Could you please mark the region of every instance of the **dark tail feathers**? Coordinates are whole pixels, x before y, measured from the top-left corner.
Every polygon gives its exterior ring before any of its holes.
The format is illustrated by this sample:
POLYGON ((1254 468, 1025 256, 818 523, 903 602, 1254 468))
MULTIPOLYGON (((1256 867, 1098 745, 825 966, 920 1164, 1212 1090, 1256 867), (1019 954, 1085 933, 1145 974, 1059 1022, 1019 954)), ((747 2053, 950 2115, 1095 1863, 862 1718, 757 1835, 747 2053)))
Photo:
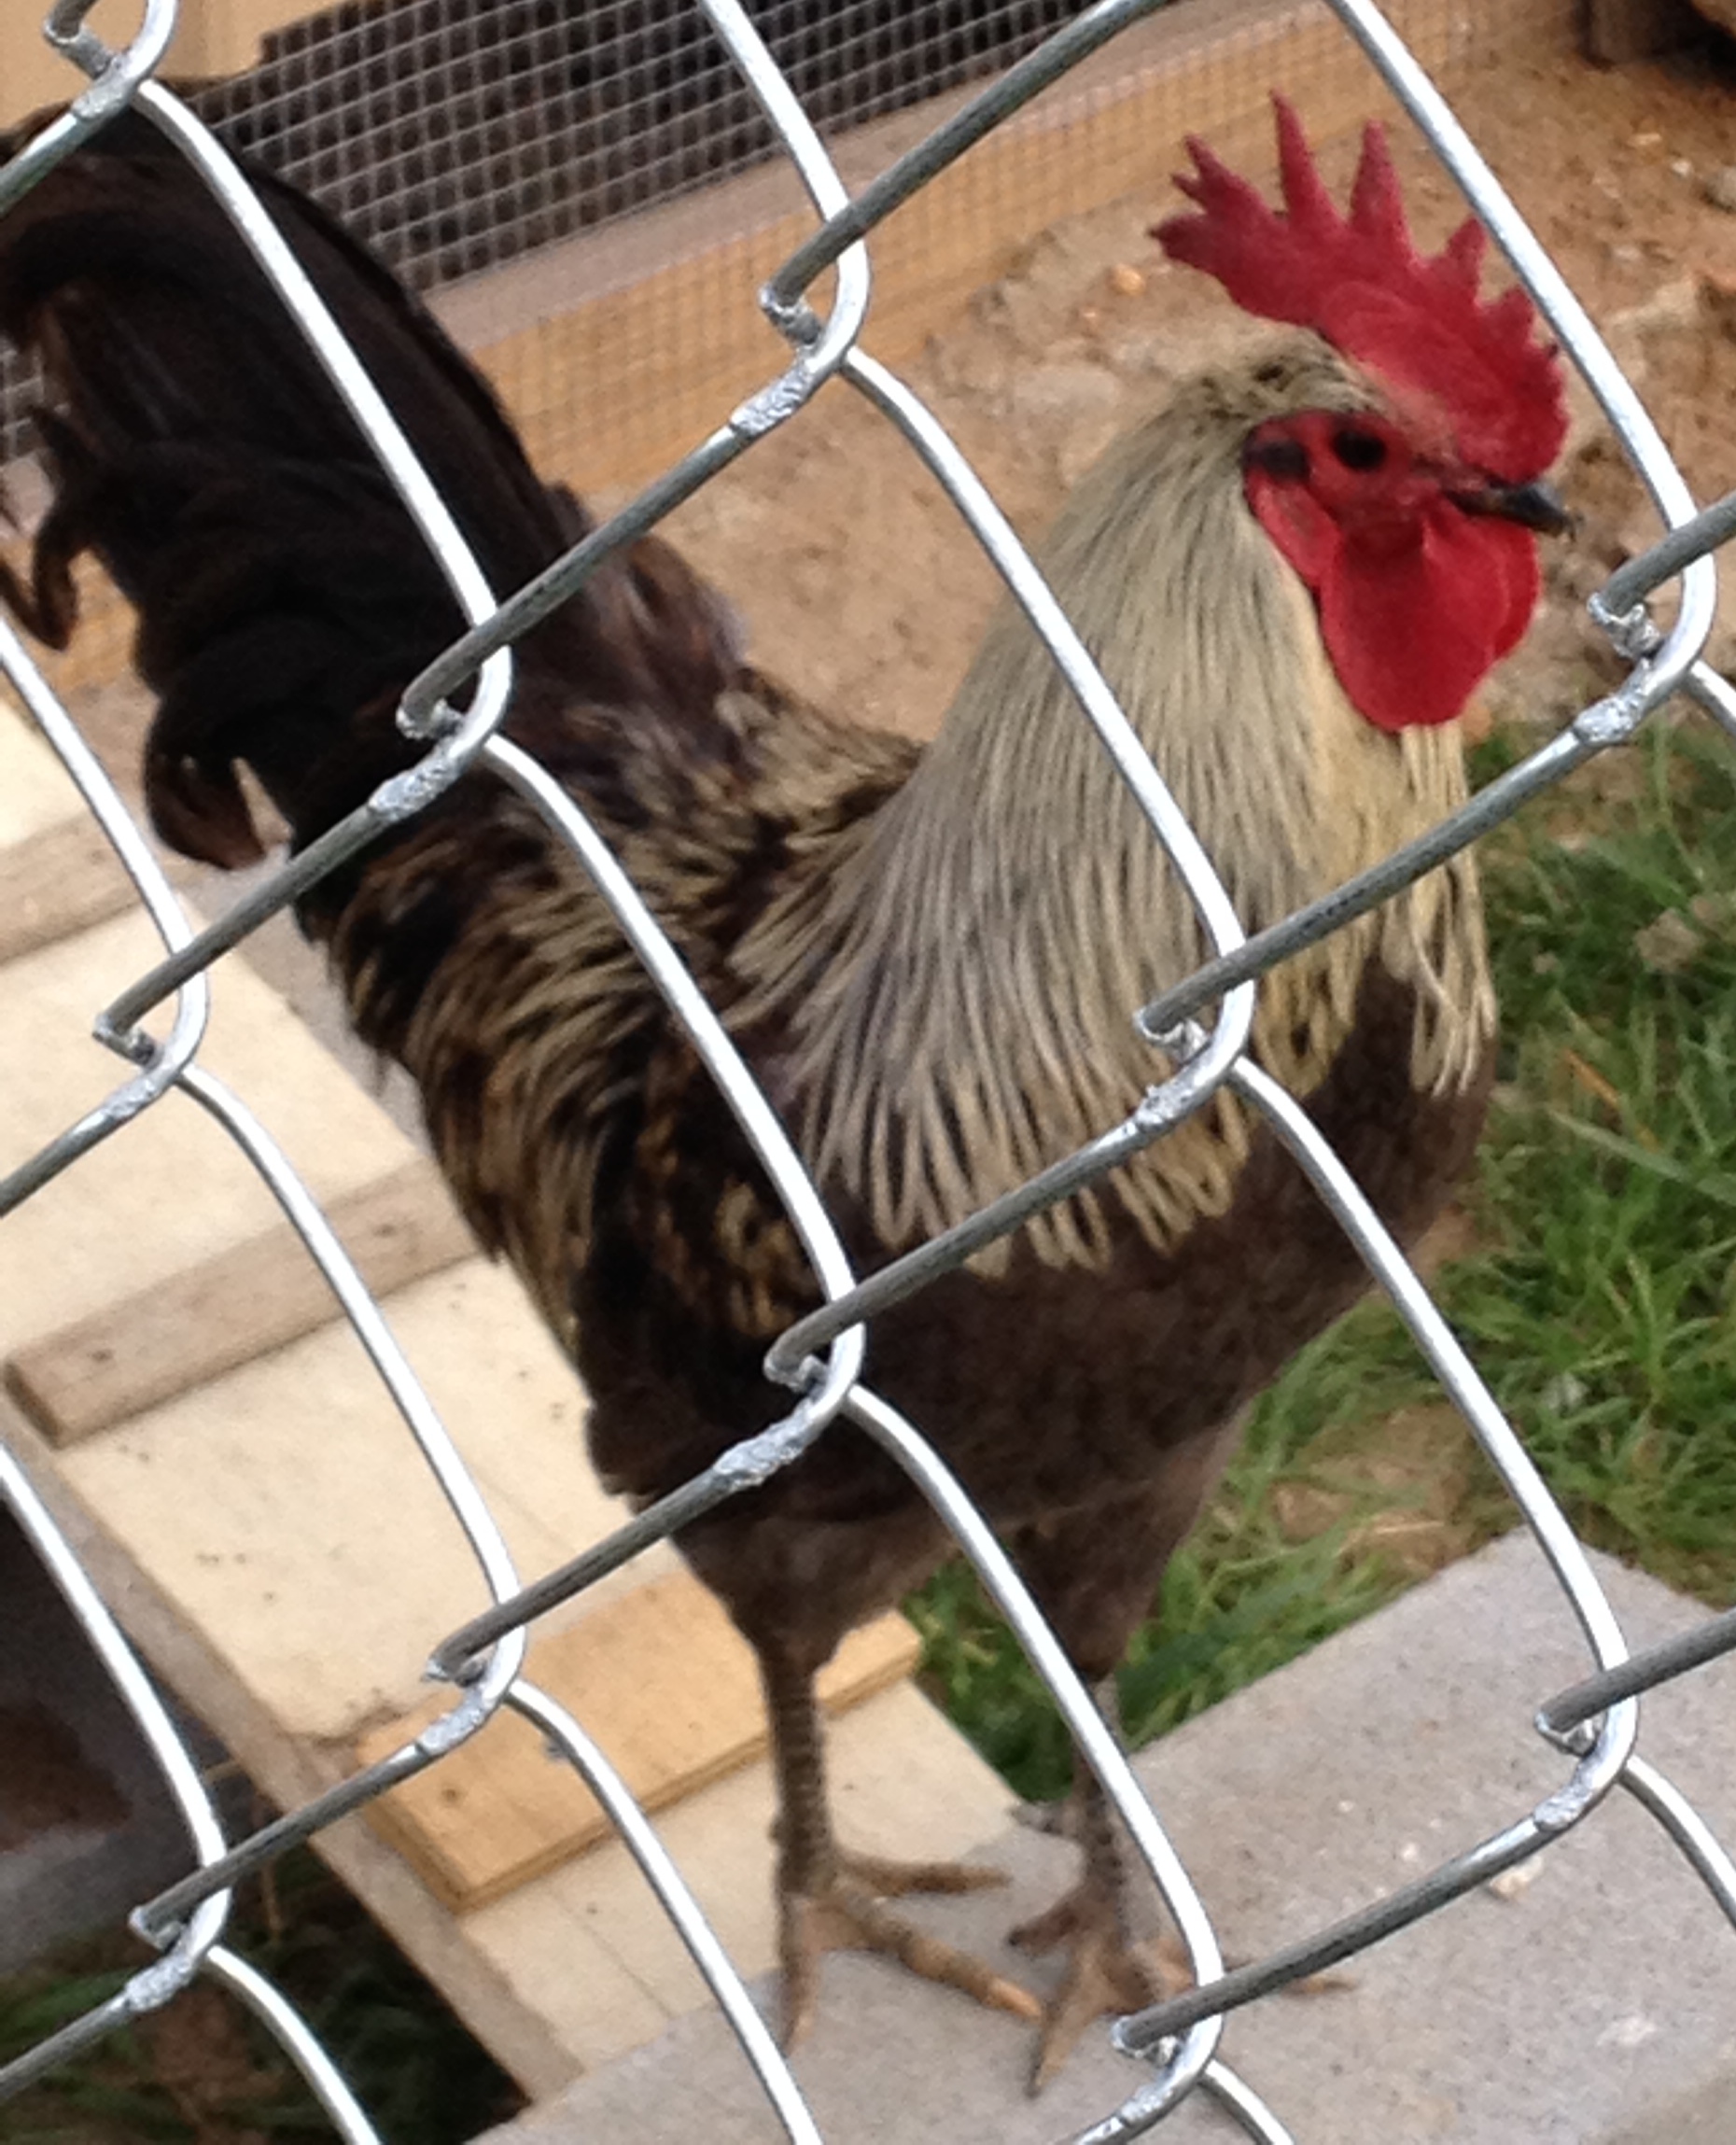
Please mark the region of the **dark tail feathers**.
MULTIPOLYGON (((139 611, 136 667, 161 698, 147 751, 147 795, 163 837, 189 854, 233 866, 261 851, 235 764, 249 763, 303 842, 411 757, 391 719, 401 688, 462 624, 442 576, 292 320, 199 176, 145 118, 127 114, 50 175, 0 222, 0 330, 43 358, 55 407, 37 415, 56 498, 35 540, 28 584, 0 568, 0 594, 35 633, 63 647, 77 623, 73 561, 93 552, 139 611)), ((541 484, 490 390, 421 305, 317 207, 282 183, 251 172, 260 196, 408 434, 498 594, 525 582, 581 533, 582 508, 541 484)), ((586 697, 622 706, 661 686, 714 693, 734 662, 723 613, 663 545, 648 544, 586 586, 525 652, 586 697), (670 576, 684 584, 674 611, 687 631, 668 638, 670 576)))

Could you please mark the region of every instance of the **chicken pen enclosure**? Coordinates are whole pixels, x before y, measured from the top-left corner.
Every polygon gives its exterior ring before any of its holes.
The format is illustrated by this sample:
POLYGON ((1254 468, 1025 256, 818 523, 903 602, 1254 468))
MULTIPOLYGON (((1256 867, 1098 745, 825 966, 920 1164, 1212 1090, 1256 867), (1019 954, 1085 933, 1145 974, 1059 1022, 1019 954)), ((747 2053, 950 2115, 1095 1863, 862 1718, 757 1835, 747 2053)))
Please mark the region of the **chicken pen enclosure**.
MULTIPOLYGON (((290 896, 280 872, 218 927, 188 914, 79 730, 105 745, 133 718, 105 695, 127 669, 128 613, 90 582, 92 620, 65 654, 0 639, 12 691, 52 750, 10 720, 0 734, 0 955, 8 964, 0 1269, 7 1291, 0 1489, 106 1665, 187 1819, 196 1868, 140 1913, 165 1958, 0 2074, 17 2089, 204 1973, 269 2022, 346 2138, 376 2134, 291 2012, 221 1940, 226 1885, 309 1837, 525 2086, 540 2096, 651 2040, 712 1993, 767 2098, 720 2119, 719 2136, 819 2135, 735 1978, 772 1958, 763 1726, 742 1644, 665 1545, 675 1526, 779 1460, 761 1443, 627 1526, 584 1472, 573 1374, 505 1277, 479 1261, 430 1165, 248 966, 221 970, 205 1044, 204 967, 290 896), (131 1644, 288 1816, 231 1845, 131 1644), (137 974, 108 1027, 121 1034, 178 991, 173 1024, 117 1092, 88 1023, 137 974), (428 1650, 481 1678, 423 1703, 417 1679, 428 1650)), ((909 439, 999 569, 1033 603, 1017 545, 930 422, 854 345, 938 384, 982 355, 945 337, 966 315, 1045 305, 1040 240, 1087 263, 1065 287, 1090 360, 1025 394, 998 376, 995 405, 1043 441, 1016 518, 1036 526, 1109 426, 1100 315, 1139 312, 1137 370, 1160 382, 1215 326, 1165 327, 1136 238, 1193 132, 1245 170, 1269 170, 1268 90, 1281 86, 1325 142, 1374 114, 1407 110, 1497 235, 1683 542, 1625 567, 1603 597, 1628 675, 1427 837, 1241 949, 1221 927, 1204 976, 1171 994, 1168 1018, 1225 1022, 1133 1129, 1151 1138, 1203 1063, 1274 1121, 1389 1293, 1541 1539, 1602 1676, 1548 1709, 1561 1775, 1547 1798, 1380 1900, 1134 2023, 1126 2104, 1090 2137, 1157 2132, 1198 2081, 1247 2136, 1285 2138, 1284 2121, 1217 2058, 1219 2011, 1323 1967, 1528 1859, 1622 1785, 1659 1818, 1734 1919, 1736 1872, 1687 1799, 1635 1750, 1631 1694, 1736 1642, 1726 1619, 1620 1667, 1625 1645, 1603 1590, 1485 1389, 1365 1202, 1234 1035, 1232 987, 1437 862, 1682 693, 1732 732, 1736 699, 1701 656, 1713 618, 1708 554, 1732 518, 1694 505, 1619 370, 1429 85, 1569 51, 1582 26, 1568 6, 1231 0, 1069 4, 533 6, 513 0, 404 0, 284 22, 264 5, 184 8, 158 0, 73 56, 98 78, 71 132, 21 132, 0 174, 0 224, 61 155, 133 102, 193 154, 203 133, 297 180, 378 245, 495 382, 542 472, 610 512, 572 569, 667 513, 718 582, 773 514, 849 527, 826 578, 763 565, 746 623, 776 668, 791 613, 826 604, 828 624, 790 662, 872 718, 931 728, 945 692, 911 715, 873 641, 941 554, 877 563, 895 506, 815 386, 840 368, 909 439), (774 317, 800 345, 791 372, 757 294, 802 249, 774 317), (1683 594, 1666 632, 1638 607, 1673 577, 1683 594), (863 330, 859 240, 875 280, 863 330), (860 230, 840 202, 870 188, 860 230), (808 290, 818 342, 791 303, 808 290), (760 463, 764 493, 731 491, 760 463)), ((859 1831, 962 1853, 999 1830, 1003 1792, 905 1683, 916 1642, 895 1617, 853 1634, 823 1689, 859 1831)), ((1003 1557, 914 1431, 860 1387, 848 1404, 933 1498, 1040 1666, 1169 1902, 1201 1982, 1222 1971, 1207 1910, 1003 1557)), ((753 1134, 835 1297, 850 1286, 796 1157, 676 976, 677 1009, 753 1134)), ((75 80, 63 58, 0 49, 12 120, 75 80)), ((833 1377, 791 1421, 805 1437, 851 1386, 847 1317, 813 1333, 833 1377)), ((1111 742, 1116 722, 1059 621, 1039 623, 1111 742)), ((639 954, 669 974, 658 930, 624 886, 609 897, 639 954)), ((352 399, 396 482, 406 459, 363 386, 352 399)), ((497 753, 485 685, 460 733, 463 754, 497 753)), ((1177 859, 1187 844, 1155 783, 1141 798, 1177 859)), ((30 383, 15 369, 4 410, 16 452, 30 383)), ((569 810, 559 831, 607 878, 594 837, 569 810)), ((289 309, 311 320, 287 264, 266 260, 289 309)), ((1209 864, 1180 866, 1211 909, 1209 864)))
MULTIPOLYGON (((541 470, 594 498, 646 483, 759 384, 776 344, 754 294, 806 228, 801 187, 769 126, 692 6, 539 7, 532 0, 445 0, 349 6, 307 18, 282 0, 232 8, 209 0, 166 57, 197 76, 257 52, 257 65, 192 92, 191 103, 229 146, 308 188, 421 290, 500 391, 541 470)), ((1187 131, 1207 130, 1240 161, 1269 161, 1265 97, 1271 82, 1289 82, 1322 136, 1341 135, 1382 104, 1379 87, 1319 9, 1267 0, 1213 0, 1212 6, 1156 9, 925 186, 889 217, 876 247, 875 315, 879 349, 903 362, 1058 220, 1162 183, 1187 131)), ((754 12, 769 48, 824 131, 846 184, 860 185, 964 101, 973 87, 1080 10, 1075 0, 787 0, 754 12)), ((1579 0, 1408 1, 1394 17, 1423 63, 1438 72, 1571 46, 1579 35, 1579 0)), ((21 13, 0 31, 0 119, 17 119, 53 91, 35 33, 21 13)), ((125 625, 118 615, 49 671, 66 688, 125 674, 125 625)), ((25 384, 0 372, 0 441, 21 443, 25 384)))

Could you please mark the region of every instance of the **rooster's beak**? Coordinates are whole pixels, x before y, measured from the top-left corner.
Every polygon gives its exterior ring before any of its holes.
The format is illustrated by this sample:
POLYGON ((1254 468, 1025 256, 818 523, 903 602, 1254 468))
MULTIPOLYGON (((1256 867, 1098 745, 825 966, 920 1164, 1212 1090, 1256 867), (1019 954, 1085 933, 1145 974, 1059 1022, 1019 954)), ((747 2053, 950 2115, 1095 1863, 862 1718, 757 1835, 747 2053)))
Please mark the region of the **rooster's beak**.
POLYGON ((1540 480, 1519 485, 1492 481, 1451 489, 1449 497, 1466 513, 1507 519, 1539 534, 1561 535, 1570 534, 1577 523, 1551 485, 1540 480))

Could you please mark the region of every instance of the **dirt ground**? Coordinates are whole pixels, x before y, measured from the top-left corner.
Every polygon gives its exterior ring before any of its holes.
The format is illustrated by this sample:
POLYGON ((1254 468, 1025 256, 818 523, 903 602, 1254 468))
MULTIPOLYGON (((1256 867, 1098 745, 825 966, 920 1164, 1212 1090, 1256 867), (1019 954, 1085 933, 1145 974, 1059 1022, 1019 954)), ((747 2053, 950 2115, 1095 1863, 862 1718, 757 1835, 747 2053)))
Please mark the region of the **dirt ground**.
MULTIPOLYGON (((1461 117, 1622 359, 1702 501, 1736 483, 1736 59, 1721 47, 1615 70, 1566 59, 1475 75, 1453 85, 1461 117)), ((844 386, 831 386, 798 423, 762 443, 679 513, 669 533, 741 610, 756 659, 830 708, 924 736, 939 722, 999 590, 995 576, 945 498, 899 438, 844 386)), ((1075 476, 1179 374, 1260 334, 1206 278, 1165 262, 1146 227, 1178 203, 1171 196, 1119 203, 1036 237, 1015 272, 978 294, 965 320, 934 339, 908 374, 973 461, 1023 536, 1037 536, 1075 476)), ((1529 643, 1489 689, 1495 713, 1544 722, 1572 711, 1615 673, 1582 604, 1616 563, 1653 540, 1659 525, 1583 390, 1560 485, 1583 522, 1575 540, 1549 551, 1547 605, 1529 643)), ((1394 130, 1396 156, 1418 237, 1435 245, 1464 213, 1457 190, 1413 131, 1394 130)), ((1323 160, 1341 200, 1354 156, 1344 143, 1323 160)), ((1736 652, 1736 607, 1712 654, 1736 652)))

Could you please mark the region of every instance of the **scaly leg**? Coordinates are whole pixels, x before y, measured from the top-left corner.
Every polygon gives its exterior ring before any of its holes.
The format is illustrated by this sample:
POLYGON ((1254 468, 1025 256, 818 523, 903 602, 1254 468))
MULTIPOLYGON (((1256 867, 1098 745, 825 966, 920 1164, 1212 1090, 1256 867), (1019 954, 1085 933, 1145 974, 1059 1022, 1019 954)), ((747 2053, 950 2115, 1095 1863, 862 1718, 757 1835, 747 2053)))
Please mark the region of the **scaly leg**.
POLYGON ((1065 1830, 1081 1846, 1085 1867, 1078 1884, 1051 1908, 1012 1931, 1012 1942, 1033 1956, 1064 1947, 1068 1958, 1060 1986, 1045 2007, 1028 2086, 1034 2096, 1050 2081, 1084 2033, 1098 2018, 1138 2011, 1191 1984, 1191 1974, 1178 1940, 1155 1928, 1155 1902, 1147 1903, 1138 1874, 1128 1867, 1130 1846, 1097 1778, 1080 1759, 1065 1830))
POLYGON ((959 1892, 1003 1882, 1001 1872, 951 1863, 902 1863, 845 1853, 835 1842, 827 1798, 820 1724, 810 1671, 768 1649, 761 1655, 779 1799, 777 1884, 784 2005, 783 2041, 792 2048, 811 2026, 818 1998, 821 1959, 831 1950, 855 1948, 887 1953, 917 1975, 960 1990, 984 2004, 1035 2022, 1043 2008, 1032 1994, 968 1954, 959 1952, 887 1912, 881 1900, 911 1892, 959 1892))
MULTIPOLYGON (((1168 1559, 1196 1519, 1239 1432, 1239 1418, 1167 1451, 1141 1491, 1029 1524, 1008 1546, 1072 1663, 1097 1690, 1106 1720, 1118 1721, 1113 1675, 1133 1628, 1148 1613, 1168 1559)), ((1066 1829, 1081 1846, 1085 1865, 1080 1881, 1055 1907, 1013 1931, 1013 1942, 1030 1954, 1064 1949, 1067 1960, 1060 1987, 1046 2007, 1030 2078, 1032 2094, 1042 2089, 1094 2019, 1144 2008, 1190 1982, 1175 1939, 1160 1934, 1159 1910, 1145 1874, 1095 1775, 1076 1758, 1074 1788, 1066 1809, 1066 1829)))

